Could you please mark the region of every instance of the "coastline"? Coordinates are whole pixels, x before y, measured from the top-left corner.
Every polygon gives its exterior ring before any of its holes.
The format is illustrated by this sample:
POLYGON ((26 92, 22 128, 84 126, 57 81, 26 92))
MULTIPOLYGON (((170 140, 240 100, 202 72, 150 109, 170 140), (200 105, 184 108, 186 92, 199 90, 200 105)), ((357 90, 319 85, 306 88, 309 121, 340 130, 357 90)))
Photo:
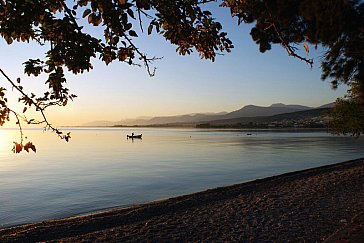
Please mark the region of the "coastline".
POLYGON ((152 242, 181 241, 185 242, 208 241, 226 241, 230 242, 249 241, 322 241, 326 239, 340 239, 340 232, 347 232, 349 224, 363 224, 364 196, 364 158, 346 162, 293 172, 225 187, 221 187, 196 193, 121 209, 115 209, 88 215, 24 225, 0 229, 0 242, 49 241, 62 241, 66 242, 85 241, 111 241, 134 242, 148 241, 152 242))

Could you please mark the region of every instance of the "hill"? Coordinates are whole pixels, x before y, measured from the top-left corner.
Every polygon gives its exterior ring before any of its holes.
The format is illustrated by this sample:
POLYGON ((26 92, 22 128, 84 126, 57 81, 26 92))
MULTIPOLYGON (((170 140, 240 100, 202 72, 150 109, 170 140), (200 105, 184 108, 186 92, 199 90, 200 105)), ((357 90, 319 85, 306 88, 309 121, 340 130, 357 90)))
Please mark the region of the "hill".
POLYGON ((323 128, 327 127, 328 121, 328 113, 330 110, 330 108, 317 108, 319 109, 314 109, 294 112, 275 115, 271 116, 251 117, 243 117, 231 119, 216 120, 203 122, 195 125, 198 127, 203 128, 212 127, 223 127, 246 128, 269 128, 280 127, 284 128, 291 127, 323 128))
POLYGON ((243 117, 254 117, 267 116, 271 116, 279 114, 289 113, 299 111, 314 109, 311 107, 304 106, 298 105, 285 105, 281 103, 276 103, 278 104, 272 104, 271 106, 267 107, 258 106, 252 105, 248 105, 238 110, 232 112, 225 115, 222 119, 227 119, 243 117))
POLYGON ((250 117, 271 116, 279 114, 287 113, 306 110, 313 109, 312 107, 303 106, 299 105, 286 105, 279 103, 278 104, 274 104, 268 107, 257 106, 253 105, 249 105, 245 106, 238 110, 228 113, 224 112, 216 113, 203 113, 191 114, 175 116, 160 116, 145 120, 133 120, 121 121, 117 124, 128 125, 136 125, 143 126, 158 125, 182 123, 196 123, 204 121, 209 121, 231 119, 243 117, 250 117))

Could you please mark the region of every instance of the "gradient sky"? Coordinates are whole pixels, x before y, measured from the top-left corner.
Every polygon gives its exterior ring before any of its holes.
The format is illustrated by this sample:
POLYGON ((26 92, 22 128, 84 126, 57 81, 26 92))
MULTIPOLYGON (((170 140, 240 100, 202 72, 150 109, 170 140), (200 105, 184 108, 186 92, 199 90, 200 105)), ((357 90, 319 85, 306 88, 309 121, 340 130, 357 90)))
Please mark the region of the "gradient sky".
MULTIPOLYGON (((176 46, 172 46, 160 36, 144 34, 134 41, 143 51, 151 56, 163 56, 164 58, 156 62, 157 70, 155 77, 150 78, 144 68, 133 67, 123 63, 115 62, 107 66, 96 59, 93 62, 94 68, 91 72, 76 76, 69 74, 67 86, 74 93, 78 95, 77 99, 65 108, 52 108, 48 114, 54 125, 81 125, 87 122, 98 120, 106 120, 115 121, 126 118, 133 118, 141 116, 158 116, 205 112, 233 111, 249 104, 268 106, 273 103, 298 104, 310 106, 318 106, 332 102, 338 97, 345 94, 347 87, 341 85, 338 90, 332 90, 329 81, 320 81, 320 65, 319 58, 323 50, 314 51, 311 46, 310 58, 314 58, 315 62, 313 68, 298 60, 288 56, 283 48, 276 46, 269 52, 262 54, 249 35, 250 27, 246 25, 237 26, 236 19, 231 18, 227 9, 215 9, 214 14, 224 27, 235 46, 232 53, 217 57, 215 62, 200 59, 196 53, 189 56, 180 56, 175 52, 176 46)), ((30 78, 23 74, 23 68, 21 64, 29 58, 42 58, 46 49, 33 44, 15 44, 8 46, 2 38, 0 44, 1 55, 0 66, 14 81, 18 77, 22 78, 22 84, 29 93, 33 91, 45 92, 44 77, 36 78, 30 78)), ((16 104, 16 93, 9 90, 8 97, 14 100, 10 103, 21 111, 23 107, 16 104)), ((4 78, 0 76, 1 86, 10 87, 5 84, 4 78)))

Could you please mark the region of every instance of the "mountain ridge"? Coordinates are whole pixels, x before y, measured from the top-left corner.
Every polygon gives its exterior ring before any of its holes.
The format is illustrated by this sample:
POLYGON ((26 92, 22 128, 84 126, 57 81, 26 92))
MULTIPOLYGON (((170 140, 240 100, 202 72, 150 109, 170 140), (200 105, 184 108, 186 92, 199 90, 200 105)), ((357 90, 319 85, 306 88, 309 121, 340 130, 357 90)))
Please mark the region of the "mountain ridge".
MULTIPOLYGON (((247 105, 237 110, 230 112, 206 113, 194 113, 181 115, 161 116, 156 116, 149 119, 125 119, 118 121, 113 122, 109 121, 102 121, 102 124, 109 124, 106 126, 131 126, 135 125, 139 126, 160 125, 166 124, 183 123, 189 123, 204 122, 218 120, 222 120, 239 118, 246 117, 264 117, 277 115, 282 114, 315 109, 318 108, 331 108, 334 103, 327 104, 317 107, 311 107, 300 105, 296 105, 292 104, 286 105, 282 103, 275 103, 269 106, 247 105)), ((98 125, 97 121, 84 124, 83 126, 101 126, 103 125, 98 125)))

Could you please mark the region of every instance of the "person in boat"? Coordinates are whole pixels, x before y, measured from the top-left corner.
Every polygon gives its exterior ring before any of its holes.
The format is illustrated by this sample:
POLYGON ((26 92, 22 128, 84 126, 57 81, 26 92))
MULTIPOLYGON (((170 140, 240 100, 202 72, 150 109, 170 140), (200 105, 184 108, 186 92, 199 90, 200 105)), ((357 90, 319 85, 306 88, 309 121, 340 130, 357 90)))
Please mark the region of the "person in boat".
POLYGON ((136 138, 140 138, 141 139, 142 138, 142 134, 138 135, 135 135, 133 132, 131 135, 127 135, 127 138, 133 138, 131 139, 136 138))

